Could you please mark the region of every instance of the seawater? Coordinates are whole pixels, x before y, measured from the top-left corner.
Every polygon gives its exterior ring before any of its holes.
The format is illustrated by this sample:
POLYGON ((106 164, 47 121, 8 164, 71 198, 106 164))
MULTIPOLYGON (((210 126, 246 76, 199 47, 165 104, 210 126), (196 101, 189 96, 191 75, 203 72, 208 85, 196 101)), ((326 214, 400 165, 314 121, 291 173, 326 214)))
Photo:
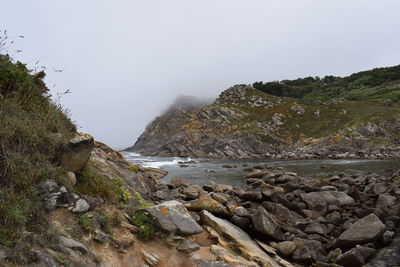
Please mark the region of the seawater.
POLYGON ((327 159, 305 160, 278 160, 246 159, 205 159, 199 158, 193 159, 189 158, 169 157, 153 157, 141 156, 140 154, 129 152, 121 152, 128 161, 147 167, 160 168, 168 171, 168 175, 161 180, 168 181, 174 177, 181 177, 189 180, 194 184, 203 184, 211 182, 229 184, 235 186, 241 186, 245 185, 245 176, 249 173, 243 170, 246 166, 251 167, 258 164, 263 164, 271 166, 283 167, 285 171, 295 172, 302 176, 312 178, 325 178, 341 172, 348 174, 359 174, 376 173, 382 175, 391 173, 391 171, 400 168, 400 159, 380 160, 333 160, 327 159), (186 162, 193 160, 197 163, 184 164, 190 166, 183 168, 179 166, 179 162, 186 162), (222 166, 225 165, 236 165, 236 168, 229 169, 222 166))

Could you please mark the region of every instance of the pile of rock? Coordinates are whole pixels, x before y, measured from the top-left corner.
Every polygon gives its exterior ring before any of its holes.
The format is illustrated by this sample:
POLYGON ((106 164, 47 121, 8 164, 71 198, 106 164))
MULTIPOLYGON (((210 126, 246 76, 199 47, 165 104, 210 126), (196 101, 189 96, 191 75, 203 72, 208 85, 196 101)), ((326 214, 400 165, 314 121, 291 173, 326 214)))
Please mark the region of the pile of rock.
POLYGON ((203 226, 210 234, 218 239, 220 247, 215 249, 215 253, 219 254, 221 259, 227 258, 227 251, 221 252, 228 245, 243 253, 244 260, 265 266, 290 266, 289 261, 304 265, 318 264, 316 266, 361 266, 369 262, 378 262, 387 256, 392 241, 397 235, 396 229, 400 224, 400 172, 385 177, 375 174, 350 176, 343 174, 335 175, 326 179, 309 179, 300 177, 295 173, 262 168, 247 174, 248 188, 238 188, 222 184, 191 185, 187 180, 180 178, 173 179, 168 183, 159 182, 154 196, 160 200, 177 199, 191 212, 194 219, 198 220, 200 215, 203 226))

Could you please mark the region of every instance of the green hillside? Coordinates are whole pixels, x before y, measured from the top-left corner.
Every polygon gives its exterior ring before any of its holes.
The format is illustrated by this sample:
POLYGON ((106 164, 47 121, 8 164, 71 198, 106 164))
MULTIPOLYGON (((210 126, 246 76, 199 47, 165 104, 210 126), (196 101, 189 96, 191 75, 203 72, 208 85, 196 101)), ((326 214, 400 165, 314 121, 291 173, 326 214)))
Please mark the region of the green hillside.
POLYGON ((316 77, 309 77, 292 80, 287 80, 267 82, 257 82, 253 84, 253 87, 266 93, 278 96, 300 98, 306 102, 325 101, 334 98, 344 98, 350 100, 388 99, 398 102, 400 99, 400 65, 395 67, 377 68, 371 70, 359 72, 346 77, 326 76, 322 78, 316 77))

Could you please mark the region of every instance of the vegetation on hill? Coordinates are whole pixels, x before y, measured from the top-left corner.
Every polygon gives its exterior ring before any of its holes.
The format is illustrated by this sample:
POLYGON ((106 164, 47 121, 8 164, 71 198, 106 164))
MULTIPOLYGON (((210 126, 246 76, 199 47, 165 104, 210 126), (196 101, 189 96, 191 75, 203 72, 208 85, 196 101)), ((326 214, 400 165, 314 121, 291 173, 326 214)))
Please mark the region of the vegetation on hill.
POLYGON ((49 92, 43 81, 45 72, 32 73, 22 62, 14 62, 8 55, 0 54, 0 226, 0 245, 12 246, 16 240, 20 239, 24 231, 35 231, 36 227, 43 226, 42 213, 36 187, 38 182, 45 179, 51 179, 62 180, 61 169, 55 163, 59 149, 75 133, 75 127, 62 108, 51 100, 49 92))
POLYGON ((388 99, 395 101, 400 101, 400 65, 395 67, 377 68, 371 70, 359 72, 346 77, 325 76, 324 78, 314 77, 299 78, 294 80, 287 80, 267 82, 254 82, 253 87, 269 94, 277 96, 300 98, 307 102, 318 101, 325 101, 334 98, 344 98, 350 100, 388 99))

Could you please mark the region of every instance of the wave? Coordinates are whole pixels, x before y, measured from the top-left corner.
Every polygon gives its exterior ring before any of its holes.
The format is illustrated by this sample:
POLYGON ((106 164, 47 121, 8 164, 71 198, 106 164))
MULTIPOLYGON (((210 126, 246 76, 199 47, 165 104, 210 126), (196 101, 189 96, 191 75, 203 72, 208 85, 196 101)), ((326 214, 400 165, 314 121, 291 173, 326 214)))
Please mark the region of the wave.
POLYGON ((177 165, 180 163, 178 162, 190 161, 193 159, 189 158, 181 158, 177 157, 169 158, 160 157, 142 156, 141 154, 132 152, 128 152, 124 151, 125 152, 122 152, 123 155, 128 161, 144 166, 142 167, 160 168, 164 166, 173 165, 177 165))

